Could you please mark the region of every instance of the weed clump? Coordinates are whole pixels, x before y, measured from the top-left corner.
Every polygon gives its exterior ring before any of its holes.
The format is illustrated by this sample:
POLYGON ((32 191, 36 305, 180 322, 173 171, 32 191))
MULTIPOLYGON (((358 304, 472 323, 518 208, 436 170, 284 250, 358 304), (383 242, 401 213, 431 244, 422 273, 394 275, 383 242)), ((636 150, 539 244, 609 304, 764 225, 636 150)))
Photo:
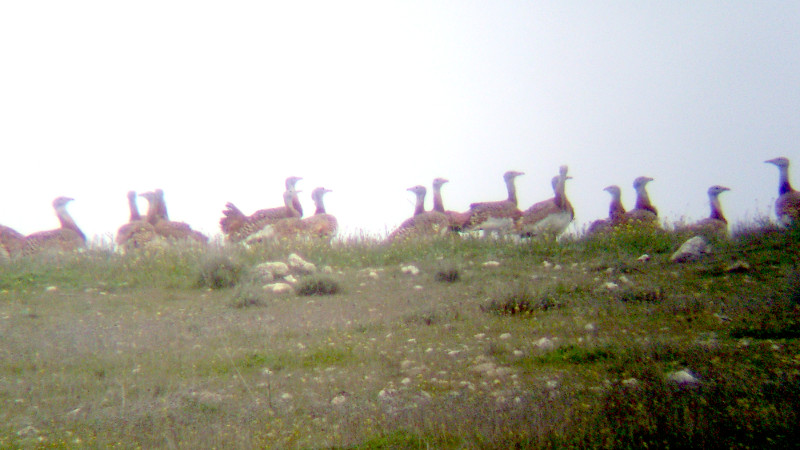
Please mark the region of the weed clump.
POLYGON ((443 267, 438 270, 435 276, 436 281, 442 282, 453 283, 460 279, 460 274, 457 268, 450 266, 446 267, 443 267))
POLYGON ((328 277, 323 277, 319 276, 317 277, 312 277, 304 279, 297 284, 296 291, 299 296, 325 295, 333 295, 339 293, 341 289, 338 283, 334 280, 328 277))
POLYGON ((481 307, 481 311, 502 315, 524 315, 531 314, 537 311, 547 311, 562 306, 560 301, 551 294, 547 294, 535 295, 525 284, 511 289, 510 291, 501 295, 499 300, 493 299, 486 305, 481 307))
POLYGON ((200 267, 198 277, 198 285, 201 287, 207 287, 213 289, 220 289, 232 287, 238 282, 243 271, 243 267, 226 256, 218 255, 214 255, 205 260, 200 267))
POLYGON ((266 299, 264 290, 258 286, 253 284, 244 284, 236 287, 231 299, 231 306, 235 308, 243 308, 255 306, 266 306, 266 299))

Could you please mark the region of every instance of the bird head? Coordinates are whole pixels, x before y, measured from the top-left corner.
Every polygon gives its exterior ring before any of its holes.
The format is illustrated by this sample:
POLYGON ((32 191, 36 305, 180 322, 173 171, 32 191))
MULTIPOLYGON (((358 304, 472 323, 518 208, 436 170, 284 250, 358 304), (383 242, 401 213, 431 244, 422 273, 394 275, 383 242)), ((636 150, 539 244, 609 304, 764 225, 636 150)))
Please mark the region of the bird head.
POLYGON ((789 166, 789 160, 785 157, 778 157, 765 161, 765 163, 767 163, 772 164, 777 166, 780 168, 785 168, 789 166))

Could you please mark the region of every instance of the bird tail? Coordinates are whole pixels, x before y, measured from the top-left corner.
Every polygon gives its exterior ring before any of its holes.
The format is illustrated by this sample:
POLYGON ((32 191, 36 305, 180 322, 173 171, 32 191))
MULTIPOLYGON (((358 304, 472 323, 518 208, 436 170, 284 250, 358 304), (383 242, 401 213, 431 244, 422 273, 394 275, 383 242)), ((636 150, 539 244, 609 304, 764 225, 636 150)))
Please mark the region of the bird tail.
POLYGON ((233 204, 229 202, 223 211, 223 216, 219 223, 224 234, 230 234, 240 229, 244 224, 246 220, 246 216, 233 204))

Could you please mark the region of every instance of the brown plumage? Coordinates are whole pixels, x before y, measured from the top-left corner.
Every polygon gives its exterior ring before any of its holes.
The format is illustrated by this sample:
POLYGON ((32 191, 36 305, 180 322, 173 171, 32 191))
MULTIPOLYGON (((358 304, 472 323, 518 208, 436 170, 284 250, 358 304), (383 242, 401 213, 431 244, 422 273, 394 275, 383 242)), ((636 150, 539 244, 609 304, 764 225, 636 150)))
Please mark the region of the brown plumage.
POLYGON ((728 222, 724 216, 718 196, 722 193, 731 189, 718 185, 714 185, 709 188, 707 192, 710 206, 710 216, 684 228, 679 228, 679 230, 707 236, 723 236, 727 234, 727 228, 728 222))
POLYGON ((155 233, 159 236, 171 240, 181 240, 186 239, 203 243, 208 242, 208 237, 198 231, 194 230, 185 222, 172 221, 168 220, 163 194, 162 190, 158 189, 153 192, 146 192, 139 195, 146 199, 149 203, 146 221, 153 225, 155 233))
POLYGON ((135 191, 129 191, 127 195, 130 213, 129 222, 119 228, 115 240, 116 243, 124 249, 139 248, 143 247, 153 240, 156 235, 154 226, 140 216, 136 202, 137 195, 135 191))
POLYGON ((507 188, 508 196, 506 200, 491 202, 472 203, 470 206, 470 217, 468 223, 468 228, 473 229, 479 229, 486 228, 488 225, 494 228, 497 223, 502 223, 512 226, 518 221, 522 214, 518 207, 515 183, 515 178, 524 174, 523 172, 509 171, 504 174, 504 180, 507 188))
POLYGON ((67 197, 59 197, 54 200, 52 204, 61 225, 58 229, 34 233, 26 237, 23 246, 22 253, 27 255, 43 251, 71 251, 85 246, 86 238, 84 234, 74 221, 66 209, 66 205, 74 199, 67 197))
POLYGON ((267 225, 272 224, 282 219, 294 217, 302 217, 302 211, 295 187, 296 183, 302 178, 296 177, 288 177, 285 184, 287 188, 283 193, 289 193, 291 197, 292 209, 285 206, 259 210, 249 216, 246 215, 232 203, 228 202, 221 218, 220 225, 223 233, 230 242, 238 242, 259 231, 267 225))
POLYGON ((435 178, 432 183, 433 191, 433 211, 443 213, 448 218, 450 230, 458 232, 464 229, 470 218, 470 212, 459 212, 444 209, 441 191, 442 186, 450 180, 442 178, 435 178))
POLYGON ((784 157, 778 157, 764 162, 776 165, 779 169, 779 196, 775 203, 775 212, 779 222, 784 226, 788 226, 794 222, 800 220, 800 193, 792 188, 789 178, 789 160, 784 157))
POLYGON ((16 256, 21 252, 24 245, 25 236, 10 227, 0 225, 0 253, 4 253, 11 257, 16 256))
POLYGON ((521 235, 530 237, 534 236, 545 235, 554 237, 560 235, 574 218, 574 210, 566 195, 565 186, 566 180, 572 178, 567 175, 568 170, 567 166, 561 166, 559 174, 551 179, 551 183, 554 193, 554 197, 534 204, 524 212, 517 224, 517 228, 521 235))
POLYGON ((609 213, 608 218, 594 221, 589 227, 588 233, 596 233, 611 230, 615 226, 624 220, 626 212, 621 200, 621 189, 616 185, 611 185, 603 189, 611 195, 611 200, 609 206, 609 213))
POLYGON ((390 242, 415 237, 421 237, 440 236, 445 234, 449 229, 450 223, 446 216, 441 212, 435 211, 426 212, 424 209, 424 201, 427 190, 424 186, 418 185, 406 190, 413 192, 416 198, 414 215, 410 218, 401 223, 399 227, 390 234, 387 239, 390 242))
POLYGON ((289 217, 280 218, 272 222, 266 224, 259 230, 247 236, 244 241, 248 244, 255 244, 278 238, 296 238, 305 234, 306 228, 305 222, 300 217, 300 213, 294 209, 294 200, 297 196, 296 192, 292 190, 287 190, 283 192, 284 207, 287 211, 289 217))
POLYGON ((633 185, 637 195, 636 203, 634 209, 625 213, 624 220, 638 223, 642 225, 651 225, 658 226, 658 214, 657 210, 652 204, 646 189, 646 184, 654 180, 649 177, 642 176, 635 179, 633 185))
POLYGON ((324 206, 323 197, 325 194, 332 191, 323 187, 318 187, 312 191, 311 197, 315 205, 315 211, 314 215, 302 220, 304 227, 303 232, 313 237, 331 238, 338 232, 338 220, 332 215, 327 213, 324 206))

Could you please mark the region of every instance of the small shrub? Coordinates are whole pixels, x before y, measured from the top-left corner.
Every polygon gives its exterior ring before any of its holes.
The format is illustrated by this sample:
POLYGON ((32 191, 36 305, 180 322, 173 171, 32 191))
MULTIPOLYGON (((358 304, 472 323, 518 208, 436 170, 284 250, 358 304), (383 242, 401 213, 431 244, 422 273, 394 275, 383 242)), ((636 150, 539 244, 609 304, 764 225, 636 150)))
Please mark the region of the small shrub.
POLYGON ((489 312, 501 315, 520 315, 531 314, 537 311, 545 311, 562 306, 560 301, 550 294, 535 295, 525 284, 514 288, 501 296, 500 300, 491 300, 488 305, 480 307, 482 311, 489 312))
POLYGON ((243 268, 227 257, 219 255, 215 255, 210 257, 200 265, 198 277, 198 285, 202 287, 208 287, 214 289, 220 289, 232 287, 239 281, 243 268))
POLYGON ((310 277, 299 282, 296 288, 297 294, 301 296, 322 295, 333 295, 340 292, 340 286, 336 281, 328 277, 310 277))
POLYGON ((436 281, 451 283, 458 281, 460 278, 460 274, 457 268, 453 267, 443 267, 437 271, 435 277, 436 281))
POLYGON ((254 306, 266 306, 266 298, 264 290, 258 286, 251 284, 245 284, 237 287, 231 299, 231 306, 235 308, 242 308, 254 306))
POLYGON ((627 303, 658 303, 664 300, 664 292, 659 288, 628 288, 615 292, 614 297, 618 300, 627 303))

